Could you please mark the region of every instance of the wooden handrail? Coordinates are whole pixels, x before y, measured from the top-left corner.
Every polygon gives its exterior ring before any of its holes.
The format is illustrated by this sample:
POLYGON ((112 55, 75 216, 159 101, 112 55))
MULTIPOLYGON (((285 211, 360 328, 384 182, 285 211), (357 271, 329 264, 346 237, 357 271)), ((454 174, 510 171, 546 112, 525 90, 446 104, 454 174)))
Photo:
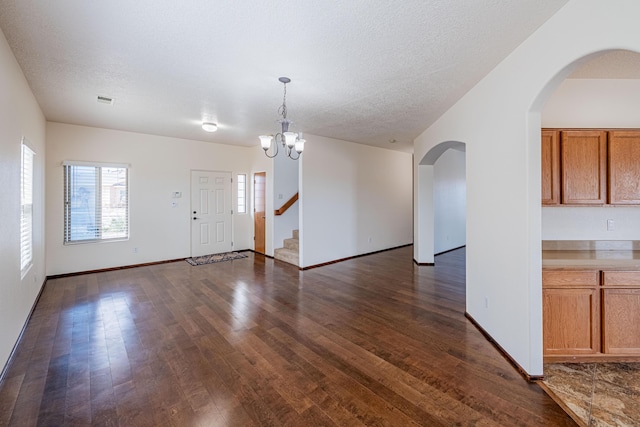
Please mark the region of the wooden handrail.
POLYGON ((281 208, 274 211, 274 213, 276 216, 284 214, 298 199, 298 193, 295 193, 281 208))

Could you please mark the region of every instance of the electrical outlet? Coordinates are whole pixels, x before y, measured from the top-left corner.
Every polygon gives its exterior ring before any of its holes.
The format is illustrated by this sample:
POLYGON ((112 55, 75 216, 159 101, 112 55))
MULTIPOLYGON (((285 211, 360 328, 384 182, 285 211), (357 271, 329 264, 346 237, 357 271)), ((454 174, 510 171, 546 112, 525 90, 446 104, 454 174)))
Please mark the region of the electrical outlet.
POLYGON ((134 247, 132 250, 133 253, 138 253, 138 247, 134 247))
POLYGON ((613 219, 608 219, 607 222, 607 231, 614 231, 615 229, 615 223, 613 219))
POLYGON ((485 309, 488 309, 489 307, 489 298, 487 297, 485 297, 484 301, 485 305, 485 309))

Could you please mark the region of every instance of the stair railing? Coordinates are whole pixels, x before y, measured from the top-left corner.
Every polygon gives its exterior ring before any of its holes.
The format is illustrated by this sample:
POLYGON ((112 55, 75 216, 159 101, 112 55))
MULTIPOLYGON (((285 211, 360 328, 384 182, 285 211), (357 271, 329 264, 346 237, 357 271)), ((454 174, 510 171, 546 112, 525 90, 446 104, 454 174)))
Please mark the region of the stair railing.
POLYGON ((298 193, 295 193, 282 207, 274 211, 274 214, 277 216, 284 214, 298 199, 298 193))

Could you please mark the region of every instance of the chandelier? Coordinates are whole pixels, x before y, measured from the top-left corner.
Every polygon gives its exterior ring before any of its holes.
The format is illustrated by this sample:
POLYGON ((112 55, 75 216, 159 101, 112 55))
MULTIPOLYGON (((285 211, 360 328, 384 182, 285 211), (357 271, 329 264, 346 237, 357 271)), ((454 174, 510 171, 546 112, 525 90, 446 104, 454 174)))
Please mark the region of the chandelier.
POLYGON ((274 158, 278 153, 278 146, 281 145, 285 151, 286 155, 293 160, 298 160, 304 149, 304 145, 305 141, 302 137, 302 133, 298 133, 289 131, 289 126, 293 123, 287 119, 286 94, 286 84, 291 82, 291 79, 287 77, 281 77, 278 79, 284 86, 284 93, 283 102, 278 110, 278 114, 282 117, 276 121, 281 124, 281 131, 273 135, 263 135, 259 136, 262 148, 268 158, 274 158), (273 145, 276 149, 272 149, 273 155, 269 155, 269 151, 273 145))

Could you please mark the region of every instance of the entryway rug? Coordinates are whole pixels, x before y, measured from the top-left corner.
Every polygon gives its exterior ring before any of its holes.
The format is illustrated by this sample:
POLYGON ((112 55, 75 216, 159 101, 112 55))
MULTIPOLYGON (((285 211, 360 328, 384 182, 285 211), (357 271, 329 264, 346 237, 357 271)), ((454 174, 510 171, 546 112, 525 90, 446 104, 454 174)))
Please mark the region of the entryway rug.
POLYGON ((215 263, 230 260, 245 258, 248 256, 242 253, 234 252, 228 252, 226 253, 214 254, 196 257, 188 258, 184 260, 193 266, 215 263))

